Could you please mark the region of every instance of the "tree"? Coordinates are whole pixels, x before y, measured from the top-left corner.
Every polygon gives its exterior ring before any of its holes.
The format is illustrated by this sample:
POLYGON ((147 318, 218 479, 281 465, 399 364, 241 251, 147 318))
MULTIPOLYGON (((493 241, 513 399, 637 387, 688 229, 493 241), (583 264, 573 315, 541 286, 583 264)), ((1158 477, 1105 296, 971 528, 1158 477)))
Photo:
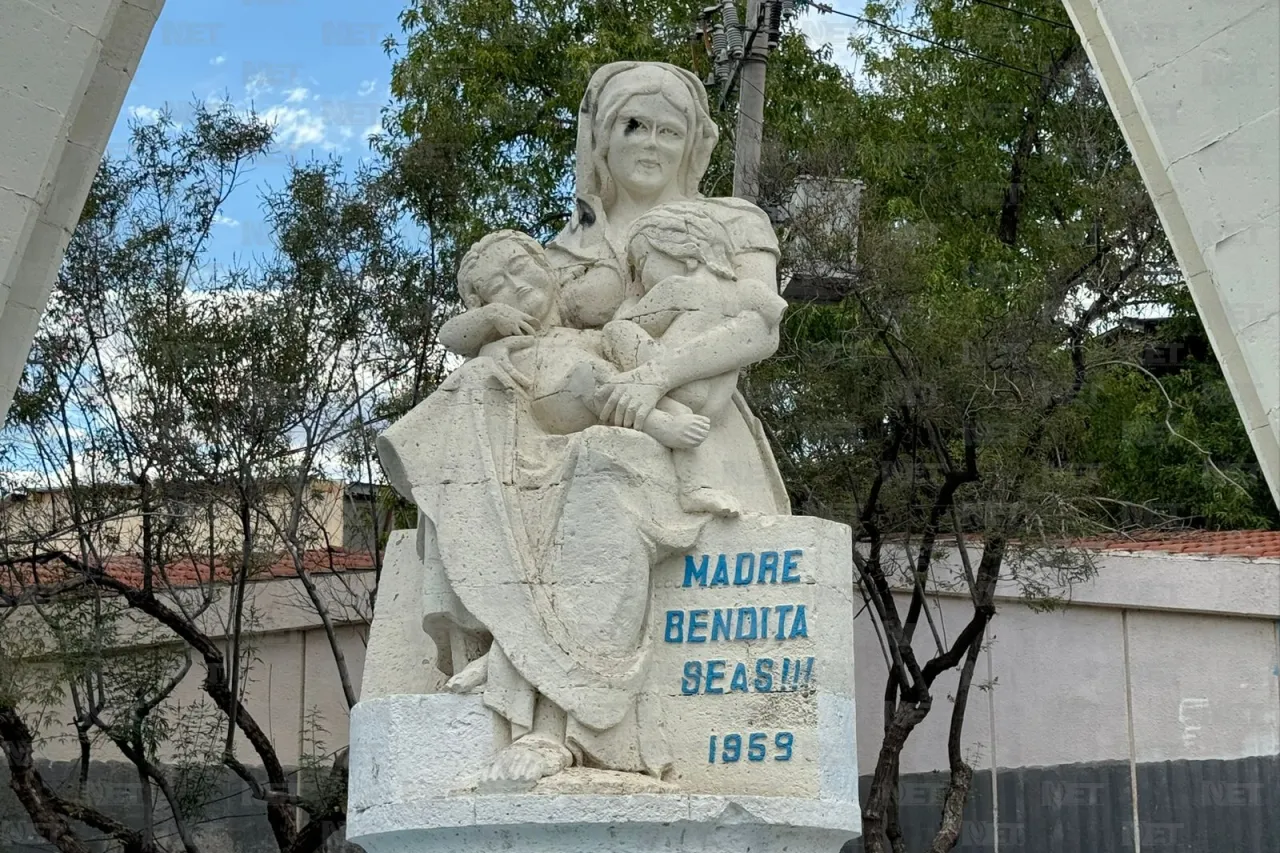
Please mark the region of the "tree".
MULTIPOLYGON (((1175 523, 1219 529, 1280 528, 1280 512, 1271 497, 1233 399, 1187 291, 1181 287, 1169 296, 1169 316, 1144 325, 1157 328, 1133 334, 1125 362, 1107 366, 1081 402, 1090 428, 1078 453, 1082 462, 1095 468, 1112 519, 1153 525, 1175 523)), ((1120 326, 1113 332, 1125 335, 1120 326)))
POLYGON ((818 175, 859 178, 865 185, 855 265, 850 236, 823 227, 849 212, 819 208, 790 222, 791 267, 825 267, 852 283, 840 305, 795 307, 787 314, 779 356, 752 371, 750 391, 774 437, 797 509, 851 524, 859 587, 885 650, 884 736, 862 811, 866 851, 908 850, 897 801, 902 748, 942 694, 949 698, 948 785, 938 824, 925 849, 942 852, 955 846, 974 773, 962 751, 966 707, 975 683, 974 669, 996 608, 996 583, 1010 583, 1034 606, 1054 606, 1062 592, 1094 571, 1088 554, 1069 545, 1083 535, 1118 532, 1115 509, 1135 499, 1105 481, 1118 471, 1089 432, 1113 371, 1135 358, 1133 344, 1099 333, 1147 305, 1168 303, 1183 287, 1159 222, 1076 35, 1054 3, 1019 4, 1033 18, 990 5, 933 0, 868 4, 865 14, 885 26, 868 26, 852 41, 867 76, 857 87, 845 156, 790 154, 818 175), (958 633, 947 635, 936 615, 932 593, 941 587, 968 591, 969 617, 958 633))
POLYGON ((563 224, 572 208, 572 165, 578 102, 592 72, 601 64, 624 59, 689 62, 688 35, 700 6, 687 0, 644 0, 635 4, 606 0, 566 3, 549 0, 421 0, 410 3, 400 17, 404 32, 403 44, 387 43, 388 52, 395 58, 391 84, 393 102, 385 123, 389 132, 380 145, 397 169, 398 188, 434 239, 464 249, 482 234, 497 227, 518 227, 540 236, 550 236, 563 224))
MULTIPOLYGON (((327 515, 335 510, 324 482, 341 473, 374 480, 370 433, 400 397, 422 394, 443 368, 433 342, 435 324, 446 317, 452 302, 431 289, 422 259, 409 248, 399 206, 379 189, 380 175, 366 172, 347 179, 337 163, 300 163, 264 202, 275 243, 272 256, 254 267, 219 268, 206 260, 209 234, 227 197, 270 144, 270 129, 254 117, 197 103, 190 123, 180 127, 167 118, 134 125, 128 157, 103 162, 66 256, 4 433, 7 467, 52 499, 7 502, 0 514, 0 743, 8 760, 11 786, 42 837, 64 852, 89 850, 83 826, 137 853, 201 849, 196 826, 210 796, 211 773, 224 768, 264 807, 273 840, 282 853, 320 850, 345 822, 346 750, 322 751, 318 719, 307 734, 314 748, 299 769, 285 767, 267 729, 244 702, 256 659, 253 636, 262 615, 254 579, 285 568, 296 581, 299 601, 323 627, 349 708, 357 698, 335 627, 370 619, 378 556, 373 547, 373 584, 335 572, 327 515), (48 716, 67 700, 80 747, 79 782, 67 791, 43 778, 33 757, 48 716), (140 825, 129 823, 85 789, 91 762, 105 751, 134 767, 145 810, 140 825), (180 684, 198 679, 204 698, 194 705, 177 703, 180 684)), ((374 511, 366 540, 376 544, 388 525, 374 511)))

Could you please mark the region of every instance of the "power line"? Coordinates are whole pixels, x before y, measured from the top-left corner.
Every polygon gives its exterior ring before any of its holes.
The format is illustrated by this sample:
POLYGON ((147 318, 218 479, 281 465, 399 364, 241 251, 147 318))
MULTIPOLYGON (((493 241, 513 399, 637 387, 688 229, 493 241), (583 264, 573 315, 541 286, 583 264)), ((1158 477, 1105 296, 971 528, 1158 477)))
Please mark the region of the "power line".
MULTIPOLYGON (((746 85, 763 96, 764 96, 763 90, 757 85, 744 76, 739 78, 738 83, 741 85, 746 85)), ((755 117, 756 116, 749 116, 747 117, 758 125, 763 126, 763 120, 755 117)))
POLYGON ((1055 27, 1074 31, 1074 27, 1070 24, 1059 21, 1038 15, 988 0, 973 0, 973 2, 999 9, 1024 17, 1044 23, 1048 24, 1055 27))
POLYGON ((910 38, 915 39, 952 52, 993 65, 1020 72, 1047 81, 1051 80, 1047 76, 1035 71, 944 43, 920 34, 901 29, 851 13, 836 9, 824 3, 810 1, 803 4, 821 12, 845 17, 910 38))

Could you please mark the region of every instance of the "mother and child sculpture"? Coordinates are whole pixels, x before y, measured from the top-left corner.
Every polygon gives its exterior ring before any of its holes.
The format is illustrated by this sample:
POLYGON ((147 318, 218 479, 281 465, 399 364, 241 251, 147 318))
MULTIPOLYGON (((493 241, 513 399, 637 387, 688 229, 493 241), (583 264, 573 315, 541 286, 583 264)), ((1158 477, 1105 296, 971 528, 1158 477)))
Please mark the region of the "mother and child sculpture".
MULTIPOLYGON (((740 370, 774 353, 784 304, 777 287, 778 242, 766 214, 744 199, 704 197, 697 191, 718 137, 703 87, 692 73, 665 63, 618 62, 600 68, 590 80, 578 117, 575 211, 569 224, 545 247, 517 231, 498 231, 476 243, 460 262, 457 285, 467 310, 443 326, 439 338, 465 361, 434 393, 378 438, 379 455, 393 487, 419 509, 414 595, 451 693, 474 694, 509 727, 509 736, 471 783, 480 793, 527 790, 570 767, 639 774, 659 781, 672 761, 656 697, 644 689, 649 659, 659 631, 651 617, 652 567, 691 548, 711 518, 789 514, 789 501, 762 429, 736 388, 740 370)), ((385 577, 379 603, 405 593, 385 577)))

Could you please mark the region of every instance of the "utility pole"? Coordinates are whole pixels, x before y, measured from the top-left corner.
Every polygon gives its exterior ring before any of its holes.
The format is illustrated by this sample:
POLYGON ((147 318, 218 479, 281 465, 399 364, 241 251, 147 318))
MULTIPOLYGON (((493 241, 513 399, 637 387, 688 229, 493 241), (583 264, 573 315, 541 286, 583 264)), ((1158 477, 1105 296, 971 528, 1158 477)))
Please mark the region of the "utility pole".
POLYGON ((769 46, 769 39, 759 37, 759 26, 766 12, 778 3, 764 0, 765 13, 762 17, 761 0, 748 0, 746 22, 751 29, 750 46, 742 57, 739 75, 739 102, 735 142, 735 154, 733 195, 755 203, 759 192, 759 173, 764 115, 764 94, 769 46))
POLYGON ((764 116, 764 97, 768 56, 778 45, 783 20, 795 13, 795 0, 747 0, 745 20, 739 22, 735 0, 721 0, 720 5, 704 8, 701 25, 694 35, 706 43, 714 61, 714 69, 707 81, 708 85, 719 82, 723 88, 722 105, 736 83, 738 90, 738 111, 736 132, 733 195, 754 202, 759 195, 759 174, 764 116), (715 21, 717 13, 723 20, 715 21))
MULTIPOLYGON (((735 0, 717 0, 718 4, 704 8, 692 40, 703 42, 712 60, 712 69, 704 81, 708 88, 719 86, 718 108, 723 110, 736 84, 738 93, 733 195, 758 204, 767 60, 779 44, 783 22, 794 16, 799 0, 747 0, 745 20, 740 21, 735 0)), ((788 200, 774 199, 767 212, 775 228, 785 228, 794 259, 779 285, 788 300, 796 302, 839 303, 855 285, 856 243, 862 185, 858 180, 802 175, 796 178, 788 200), (850 242, 847 256, 834 265, 806 245, 811 234, 827 240, 842 237, 850 242)))

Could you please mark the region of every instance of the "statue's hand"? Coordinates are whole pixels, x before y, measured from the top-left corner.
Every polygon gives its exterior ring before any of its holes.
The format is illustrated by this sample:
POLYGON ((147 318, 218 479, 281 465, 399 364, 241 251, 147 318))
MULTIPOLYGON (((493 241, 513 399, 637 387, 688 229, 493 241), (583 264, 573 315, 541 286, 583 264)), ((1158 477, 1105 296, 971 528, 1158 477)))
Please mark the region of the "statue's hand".
POLYGON ((664 374, 650 362, 620 375, 612 382, 602 387, 602 394, 608 394, 600 415, 602 421, 627 428, 642 429, 649 414, 670 389, 664 374))
POLYGON ((487 318, 495 332, 504 337, 531 335, 538 331, 540 323, 536 318, 513 307, 499 303, 492 303, 480 309, 485 312, 487 318))
POLYGON ((497 376, 508 389, 530 391, 533 384, 532 378, 518 369, 511 360, 511 353, 532 346, 535 342, 534 338, 526 336, 508 337, 487 345, 480 350, 480 355, 491 358, 497 376))

